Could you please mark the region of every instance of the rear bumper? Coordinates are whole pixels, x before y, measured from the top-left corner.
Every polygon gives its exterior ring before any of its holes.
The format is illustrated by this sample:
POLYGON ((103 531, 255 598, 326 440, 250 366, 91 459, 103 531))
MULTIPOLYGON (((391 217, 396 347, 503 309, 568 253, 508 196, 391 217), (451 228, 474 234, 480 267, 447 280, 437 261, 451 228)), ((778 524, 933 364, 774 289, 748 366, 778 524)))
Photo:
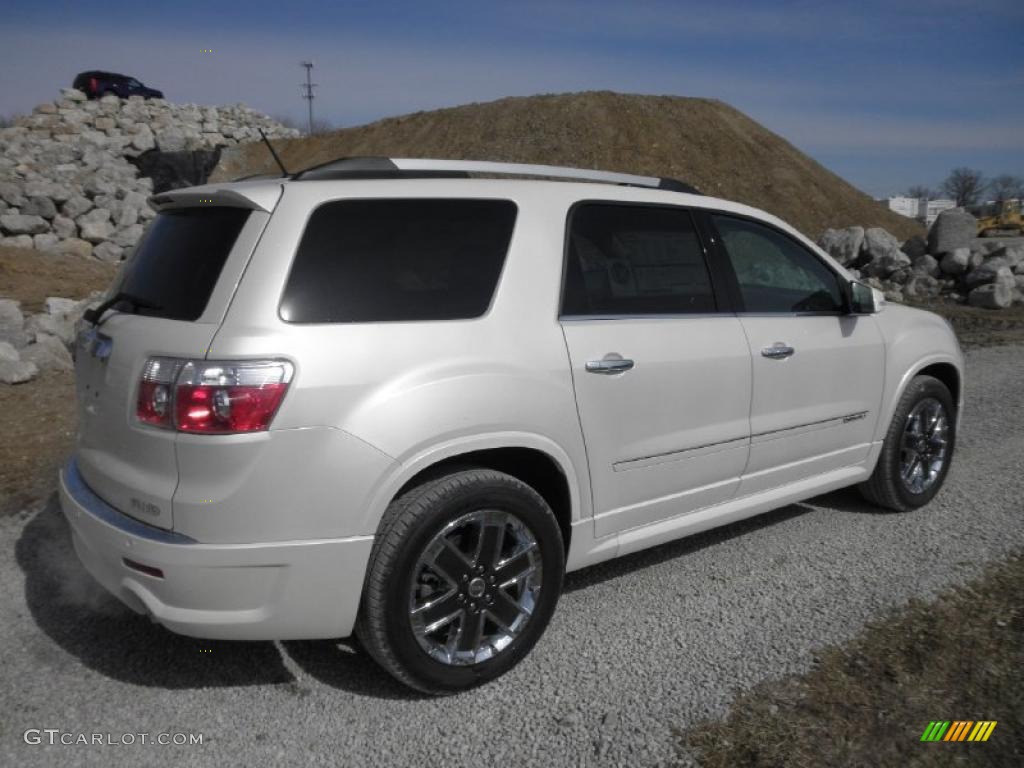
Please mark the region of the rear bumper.
POLYGON ((73 458, 60 474, 59 490, 62 509, 71 527, 75 550, 90 575, 127 605, 177 633, 199 637, 236 640, 274 640, 334 638, 352 634, 373 537, 251 544, 212 545, 196 542, 183 535, 147 526, 111 508, 83 483, 73 458), (163 572, 161 577, 128 566, 126 560, 163 572))

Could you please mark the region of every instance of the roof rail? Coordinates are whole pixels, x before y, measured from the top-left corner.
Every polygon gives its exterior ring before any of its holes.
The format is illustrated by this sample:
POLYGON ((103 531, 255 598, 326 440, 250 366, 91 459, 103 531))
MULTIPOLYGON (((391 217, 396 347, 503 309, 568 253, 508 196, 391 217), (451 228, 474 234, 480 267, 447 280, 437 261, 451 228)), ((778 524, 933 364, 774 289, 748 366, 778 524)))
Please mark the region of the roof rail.
POLYGON ((591 181, 700 194, 696 187, 674 179, 596 170, 547 165, 464 160, 370 157, 352 157, 339 159, 298 172, 290 178, 297 180, 316 180, 358 178, 468 178, 470 174, 533 176, 591 181))

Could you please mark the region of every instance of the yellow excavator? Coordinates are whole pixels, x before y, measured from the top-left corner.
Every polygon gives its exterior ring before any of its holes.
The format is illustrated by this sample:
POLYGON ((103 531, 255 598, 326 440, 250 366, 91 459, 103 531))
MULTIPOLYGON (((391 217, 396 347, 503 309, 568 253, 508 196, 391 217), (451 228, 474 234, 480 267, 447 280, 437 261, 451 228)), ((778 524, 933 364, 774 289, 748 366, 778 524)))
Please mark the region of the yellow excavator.
POLYGON ((1022 202, 1018 198, 976 206, 968 209, 977 218, 977 232, 979 237, 1012 236, 1019 236, 1024 235, 1024 216, 1022 216, 1022 202))

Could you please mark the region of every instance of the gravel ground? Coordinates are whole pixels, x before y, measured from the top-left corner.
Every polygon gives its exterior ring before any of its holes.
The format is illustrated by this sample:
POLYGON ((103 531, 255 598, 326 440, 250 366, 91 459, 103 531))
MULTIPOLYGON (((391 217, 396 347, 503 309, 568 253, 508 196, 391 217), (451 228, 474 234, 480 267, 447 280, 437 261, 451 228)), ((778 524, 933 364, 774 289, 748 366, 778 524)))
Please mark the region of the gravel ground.
POLYGON ((1024 484, 1024 401, 1020 392, 1024 346, 977 349, 969 353, 967 405, 959 449, 947 486, 929 508, 907 515, 880 514, 851 491, 834 493, 754 519, 571 575, 552 625, 532 655, 507 677, 481 690, 445 700, 420 699, 394 683, 362 654, 332 642, 241 644, 181 639, 129 612, 95 586, 73 557, 65 525, 53 502, 0 521, 0 649, 0 765, 252 765, 272 761, 330 765, 521 765, 655 765, 676 759, 673 730, 724 712, 735 693, 765 679, 808 669, 815 647, 851 638, 869 616, 977 575, 982 565, 1024 544, 1021 501, 1024 484), (55 728, 68 733, 203 733, 203 746, 31 746, 21 736, 29 728, 55 728))

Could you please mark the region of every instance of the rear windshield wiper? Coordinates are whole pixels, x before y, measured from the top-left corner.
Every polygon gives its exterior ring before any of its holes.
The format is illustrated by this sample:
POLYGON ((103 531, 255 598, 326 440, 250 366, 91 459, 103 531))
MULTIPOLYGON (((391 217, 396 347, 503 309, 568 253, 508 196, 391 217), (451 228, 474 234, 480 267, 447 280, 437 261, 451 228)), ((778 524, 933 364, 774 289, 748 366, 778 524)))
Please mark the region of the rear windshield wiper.
POLYGON ((124 302, 129 304, 136 309, 142 309, 161 310, 161 306, 127 292, 118 292, 95 308, 86 310, 83 314, 83 319, 95 326, 99 324, 100 319, 105 312, 115 305, 124 302))

